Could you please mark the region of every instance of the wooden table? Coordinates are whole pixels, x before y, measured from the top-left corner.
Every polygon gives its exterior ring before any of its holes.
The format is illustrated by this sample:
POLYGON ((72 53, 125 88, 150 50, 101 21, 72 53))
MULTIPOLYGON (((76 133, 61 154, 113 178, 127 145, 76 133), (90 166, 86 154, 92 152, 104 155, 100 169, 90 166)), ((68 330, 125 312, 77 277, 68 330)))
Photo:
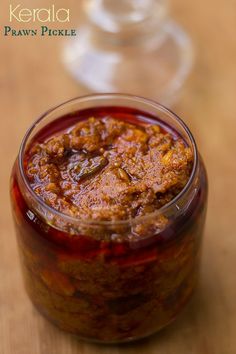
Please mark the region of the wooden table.
MULTIPOLYGON (((195 1, 173 0, 172 14, 190 33, 194 41, 197 55, 195 68, 182 99, 175 109, 191 127, 207 165, 210 185, 209 209, 205 237, 200 285, 191 304, 174 324, 155 336, 137 344, 120 347, 98 346, 80 342, 73 337, 60 332, 41 317, 31 305, 23 288, 9 203, 8 188, 9 174, 21 140, 27 128, 37 116, 48 108, 74 96, 84 93, 64 70, 59 57, 61 42, 55 38, 43 39, 5 38, 0 34, 0 83, 1 87, 0 170, 0 228, 1 232, 0 243, 0 354, 97 354, 101 353, 118 354, 153 354, 236 354, 236 231, 235 195, 236 185, 236 43, 235 28, 236 0, 201 0, 195 1)), ((0 23, 1 27, 7 23, 9 1, 1 0, 0 23)), ((73 18, 77 18, 77 5, 79 1, 65 1, 57 0, 57 6, 69 5, 73 9, 73 18)), ((38 4, 48 6, 52 2, 41 0, 38 4)), ((33 5, 28 1, 21 1, 22 4, 33 5)))

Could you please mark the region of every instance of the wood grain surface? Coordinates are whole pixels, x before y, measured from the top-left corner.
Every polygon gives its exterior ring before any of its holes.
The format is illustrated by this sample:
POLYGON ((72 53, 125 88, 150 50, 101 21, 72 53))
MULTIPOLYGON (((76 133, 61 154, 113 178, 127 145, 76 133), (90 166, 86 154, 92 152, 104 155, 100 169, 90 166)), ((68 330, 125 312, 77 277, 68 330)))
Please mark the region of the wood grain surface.
MULTIPOLYGON (((236 354, 236 208, 235 204, 236 190, 236 27, 236 0, 172 0, 172 16, 176 19, 188 30, 195 44, 196 56, 194 71, 185 89, 182 99, 173 109, 187 122, 196 137, 198 145, 207 165, 210 187, 209 208, 204 243, 200 285, 191 303, 174 324, 152 337, 136 344, 120 346, 106 346, 90 344, 78 341, 75 337, 62 333, 51 325, 38 314, 28 299, 23 288, 15 238, 12 222, 8 192, 10 170, 17 153, 20 142, 26 130, 36 117, 50 107, 70 98, 85 93, 66 73, 60 59, 62 41, 56 38, 5 38, 2 34, 2 27, 7 24, 9 1, 1 0, 0 7, 0 87, 1 91, 0 102, 0 227, 0 354, 134 354, 236 354)), ((80 0, 57 0, 55 4, 72 8, 74 24, 80 15, 80 0)), ((51 1, 37 1, 33 3, 42 6, 49 5, 51 1)), ((32 5, 32 1, 21 1, 22 4, 32 5)))

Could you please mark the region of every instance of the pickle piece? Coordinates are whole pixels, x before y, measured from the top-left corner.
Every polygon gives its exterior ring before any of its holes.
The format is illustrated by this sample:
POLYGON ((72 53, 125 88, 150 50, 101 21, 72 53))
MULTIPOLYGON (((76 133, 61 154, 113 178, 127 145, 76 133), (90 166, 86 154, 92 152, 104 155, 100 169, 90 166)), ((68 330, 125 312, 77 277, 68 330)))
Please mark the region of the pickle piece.
POLYGON ((71 177, 78 182, 85 178, 86 178, 100 171, 108 164, 108 160, 106 157, 102 156, 98 156, 96 157, 88 158, 76 165, 70 170, 71 177))

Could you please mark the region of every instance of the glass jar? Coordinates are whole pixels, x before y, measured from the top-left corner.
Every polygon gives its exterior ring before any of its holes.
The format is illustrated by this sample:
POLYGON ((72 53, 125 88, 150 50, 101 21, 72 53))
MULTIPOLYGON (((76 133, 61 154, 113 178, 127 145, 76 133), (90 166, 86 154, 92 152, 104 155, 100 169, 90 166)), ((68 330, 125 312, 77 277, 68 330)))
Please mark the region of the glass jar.
POLYGON ((207 204, 207 181, 206 172, 194 140, 189 130, 180 118, 164 107, 154 102, 139 97, 117 94, 104 94, 83 97, 71 100, 47 112, 34 123, 24 137, 17 159, 13 168, 11 180, 11 199, 19 250, 26 288, 31 300, 41 313, 60 328, 88 340, 112 343, 130 341, 145 337, 159 330, 174 320, 188 302, 197 282, 200 257, 201 243, 207 204), (161 122, 180 135, 192 150, 194 158, 193 168, 188 182, 184 188, 172 201, 150 214, 132 219, 119 221, 102 221, 82 220, 58 212, 45 203, 31 189, 24 170, 24 159, 25 153, 33 140, 44 139, 47 134, 54 134, 73 125, 84 112, 103 107, 109 107, 118 112, 128 108, 141 113, 138 119, 145 119, 153 124, 161 122), (140 238, 139 230, 146 234, 140 238))
POLYGON ((169 105, 177 100, 186 81, 192 69, 194 58, 194 52, 191 39, 182 27, 172 19, 169 13, 169 0, 80 0, 80 10, 83 14, 83 23, 79 24, 78 34, 67 41, 63 47, 62 58, 66 68, 73 78, 79 82, 80 86, 84 87, 90 92, 125 92, 149 97, 169 105))

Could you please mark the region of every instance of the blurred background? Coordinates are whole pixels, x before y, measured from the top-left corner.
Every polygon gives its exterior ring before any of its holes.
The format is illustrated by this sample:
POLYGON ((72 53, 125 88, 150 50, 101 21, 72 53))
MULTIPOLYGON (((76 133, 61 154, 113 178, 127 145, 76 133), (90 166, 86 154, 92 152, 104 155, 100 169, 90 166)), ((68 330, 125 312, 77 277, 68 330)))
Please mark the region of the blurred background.
MULTIPOLYGON (((78 83, 66 69, 63 54, 68 43, 66 38, 58 37, 4 37, 2 28, 9 24, 9 3, 17 5, 17 1, 0 0, 0 102, 1 106, 0 129, 0 273, 0 354, 75 354, 112 353, 215 354, 236 354, 235 328, 236 324, 236 241, 235 202, 236 160, 235 156, 236 124, 236 0, 200 0, 196 1, 180 0, 170 0, 170 15, 191 37, 194 48, 194 64, 190 75, 184 85, 180 96, 172 102, 172 108, 188 125, 196 138, 199 149, 204 158, 208 171, 210 188, 209 207, 204 244, 200 284, 192 303, 174 324, 157 335, 137 344, 120 347, 106 347, 80 343, 73 337, 60 332, 44 320, 33 308, 27 298, 22 285, 15 239, 10 210, 8 190, 10 172, 21 141, 26 130, 38 116, 49 108, 73 97, 86 94, 91 91, 78 83)), ((57 0, 55 4, 58 8, 71 8, 71 20, 69 24, 51 25, 55 27, 76 28, 81 26, 85 18, 83 13, 81 0, 57 0)), ((28 7, 50 7, 53 2, 46 0, 22 1, 21 5, 28 7)), ((40 27, 37 23, 31 27, 40 27)), ((80 40, 80 31, 76 40, 80 40)), ((20 24, 14 26, 20 29, 20 24)))

